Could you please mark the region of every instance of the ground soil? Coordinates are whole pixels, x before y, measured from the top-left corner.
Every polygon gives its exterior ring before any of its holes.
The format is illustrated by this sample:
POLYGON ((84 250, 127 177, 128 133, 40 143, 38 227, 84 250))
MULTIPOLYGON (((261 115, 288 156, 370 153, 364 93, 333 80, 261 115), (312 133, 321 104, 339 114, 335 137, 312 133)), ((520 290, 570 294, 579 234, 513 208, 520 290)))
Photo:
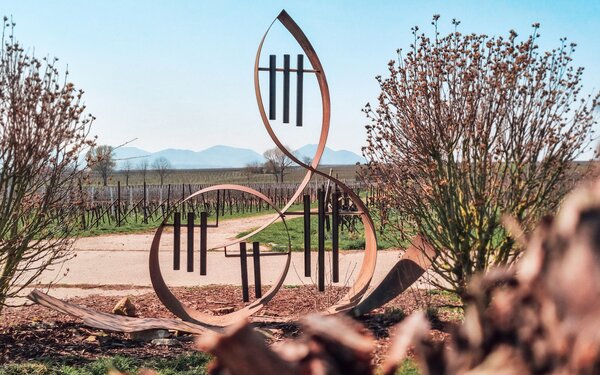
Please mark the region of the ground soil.
MULTIPOLYGON (((136 341, 125 334, 104 332, 85 326, 75 318, 35 305, 16 308, 6 308, 0 316, 0 363, 19 362, 31 360, 54 360, 69 364, 82 363, 99 357, 120 355, 140 358, 159 357, 173 357, 193 350, 193 337, 185 334, 176 336, 181 345, 168 347, 155 346, 148 342, 136 341)), ((375 337, 375 362, 379 362, 390 345, 390 328, 408 314, 419 308, 435 311, 432 315, 434 322, 431 334, 437 342, 448 338, 449 327, 461 319, 457 309, 447 309, 457 302, 444 295, 427 293, 421 290, 413 290, 400 295, 384 307, 358 319, 375 337)), ((289 288, 283 288, 259 315, 300 317, 318 310, 343 294, 346 288, 330 288, 327 293, 320 294, 315 291, 313 285, 289 288)), ((175 294, 190 305, 200 310, 216 314, 223 308, 239 308, 243 306, 240 287, 219 285, 188 288, 184 287, 174 288, 175 294), (234 304, 224 301, 241 301, 234 304)), ((173 318, 172 314, 165 309, 152 291, 131 297, 140 317, 156 317, 173 318)), ((262 323, 257 325, 271 342, 277 342, 297 335, 301 328, 295 323, 262 323)), ((74 298, 69 301, 109 313, 122 296, 91 295, 84 297, 74 298)))

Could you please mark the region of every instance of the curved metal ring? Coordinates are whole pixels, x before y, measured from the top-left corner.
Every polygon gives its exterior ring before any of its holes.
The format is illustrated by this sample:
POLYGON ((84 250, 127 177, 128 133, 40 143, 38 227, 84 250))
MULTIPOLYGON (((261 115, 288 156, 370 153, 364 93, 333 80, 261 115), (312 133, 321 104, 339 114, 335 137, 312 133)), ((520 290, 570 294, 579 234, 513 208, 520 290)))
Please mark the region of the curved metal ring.
MULTIPOLYGON (((161 236, 166 223, 166 219, 161 224, 154 236, 150 250, 149 263, 151 281, 154 289, 158 297, 168 310, 178 317, 185 321, 203 325, 222 327, 227 326, 241 319, 247 318, 263 308, 265 304, 271 300, 283 284, 291 263, 291 241, 287 225, 284 214, 278 209, 270 199, 260 192, 248 187, 230 184, 224 184, 206 188, 198 191, 186 198, 184 202, 198 195, 209 192, 219 190, 233 190, 251 194, 261 199, 266 202, 277 212, 277 216, 282 219, 288 236, 288 243, 289 249, 284 269, 275 284, 260 298, 254 301, 244 308, 228 314, 215 316, 200 312, 185 305, 173 294, 165 282, 161 272, 159 258, 159 248, 161 236)), ((245 236, 228 244, 229 246, 241 242, 249 236, 245 236)))
POLYGON ((315 71, 322 99, 322 108, 323 112, 321 132, 315 155, 310 165, 304 163, 286 149, 273 130, 266 114, 260 89, 259 72, 259 63, 263 45, 267 35, 275 21, 269 27, 261 40, 256 54, 254 72, 254 81, 256 98, 262 121, 270 137, 280 150, 290 159, 308 171, 299 187, 281 211, 286 212, 300 195, 310 180, 313 173, 320 175, 334 182, 346 193, 361 212, 361 217, 365 230, 365 255, 357 279, 345 296, 340 299, 337 303, 326 310, 327 314, 350 310, 358 303, 367 290, 374 273, 377 256, 377 244, 374 225, 367 208, 359 197, 339 180, 320 171, 317 168, 324 151, 328 135, 330 122, 330 96, 327 82, 322 65, 315 51, 307 37, 296 23, 286 12, 282 11, 277 18, 296 40, 305 53, 315 71))

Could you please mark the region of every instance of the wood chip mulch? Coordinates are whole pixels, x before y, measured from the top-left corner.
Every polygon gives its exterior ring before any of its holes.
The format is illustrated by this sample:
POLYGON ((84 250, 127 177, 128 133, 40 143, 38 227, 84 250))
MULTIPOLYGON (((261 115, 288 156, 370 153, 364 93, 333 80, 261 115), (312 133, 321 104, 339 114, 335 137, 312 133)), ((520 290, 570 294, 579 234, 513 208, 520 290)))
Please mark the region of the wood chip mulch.
MULTIPOLYGON (((0 363, 16 363, 31 360, 55 360, 67 364, 76 364, 107 356, 130 356, 142 359, 174 357, 193 350, 193 336, 185 334, 176 334, 180 345, 174 346, 155 346, 151 342, 135 341, 128 334, 105 332, 85 326, 77 319, 37 305, 15 308, 5 308, 0 317, 0 363)), ((357 319, 371 332, 376 340, 375 351, 375 362, 380 363, 382 353, 387 352, 390 339, 390 328, 418 308, 429 311, 433 321, 432 340, 441 341, 447 340, 449 328, 462 319, 462 310, 451 307, 457 305, 457 301, 444 294, 427 292, 420 290, 411 290, 397 297, 385 306, 357 319)), ((284 287, 259 315, 278 317, 302 317, 331 305, 345 293, 345 288, 330 287, 325 293, 318 293, 313 285, 296 287, 284 287)), ((173 288, 173 292, 190 306, 202 311, 213 314, 233 308, 238 309, 244 306, 239 286, 216 286, 173 288)), ((163 306, 153 292, 130 297, 136 307, 139 317, 175 318, 163 306)), ((257 325, 265 334, 269 342, 277 342, 299 334, 299 327, 293 323, 262 323, 257 325)), ((69 299, 68 301, 109 313, 122 296, 106 296, 92 295, 87 297, 69 299)))

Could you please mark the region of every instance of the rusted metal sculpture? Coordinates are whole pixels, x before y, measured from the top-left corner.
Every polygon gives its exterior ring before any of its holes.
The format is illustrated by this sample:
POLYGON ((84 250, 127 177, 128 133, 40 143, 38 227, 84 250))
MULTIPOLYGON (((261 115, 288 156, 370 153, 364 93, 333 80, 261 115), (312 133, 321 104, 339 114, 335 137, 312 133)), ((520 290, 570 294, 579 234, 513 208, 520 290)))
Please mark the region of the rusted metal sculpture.
MULTIPOLYGON (((271 300, 282 285, 291 263, 291 251, 281 254, 286 257, 284 268, 278 280, 264 295, 242 309, 223 315, 211 315, 198 311, 187 306, 176 298, 174 294, 170 291, 162 275, 159 260, 159 246, 163 230, 167 223, 163 222, 156 232, 151 246, 149 262, 151 281, 158 298, 173 314, 185 321, 206 325, 223 327, 250 316, 263 308, 265 304, 271 300)), ((186 201, 208 192, 220 190, 234 190, 251 194, 269 204, 277 213, 274 217, 274 221, 280 217, 288 230, 284 215, 269 198, 254 189, 244 186, 224 184, 205 188, 189 196, 186 201)), ((245 243, 245 240, 260 230, 256 230, 248 235, 230 242, 217 245, 213 249, 231 247, 237 244, 245 243)), ((266 225, 258 229, 264 228, 266 225)))
MULTIPOLYGON (((332 282, 339 282, 339 251, 338 236, 340 218, 346 215, 357 215, 364 225, 365 245, 364 258, 354 282, 343 297, 321 313, 330 314, 342 312, 362 314, 380 306, 403 291, 418 279, 429 266, 429 260, 432 256, 430 247, 422 240, 415 241, 415 246, 409 248, 380 284, 369 290, 377 259, 377 243, 374 225, 366 206, 355 192, 336 178, 317 169, 324 152, 330 125, 330 95, 323 67, 313 47, 301 29, 286 12, 282 11, 269 27, 260 42, 256 55, 254 69, 255 92, 260 116, 269 135, 277 147, 291 160, 306 170, 306 175, 288 202, 280 209, 264 194, 245 186, 226 184, 209 187, 191 194, 184 202, 207 193, 229 190, 249 194, 267 203, 277 213, 260 227, 242 237, 213 247, 213 249, 225 248, 224 257, 240 257, 243 302, 249 302, 246 241, 276 221, 281 219, 287 232, 286 216, 303 215, 305 232, 304 276, 311 277, 310 215, 316 215, 318 222, 317 282, 319 291, 325 290, 325 222, 327 217, 331 218, 332 246, 332 282), (322 109, 321 128, 316 152, 310 163, 305 163, 284 147, 269 121, 276 119, 276 72, 283 72, 283 123, 289 123, 290 113, 290 73, 296 73, 296 126, 303 126, 303 78, 305 73, 315 75, 320 92, 322 109), (284 55, 282 68, 277 67, 276 55, 269 56, 269 67, 260 67, 263 44, 274 22, 280 22, 295 39, 305 53, 297 55, 297 65, 295 69, 290 67, 290 55, 284 55), (324 177, 335 187, 334 191, 319 189, 317 196, 318 207, 316 211, 311 210, 309 196, 303 196, 304 211, 294 212, 288 210, 303 193, 314 174, 324 177), (260 86, 260 75, 263 71, 269 73, 269 114, 266 113, 260 86), (344 211, 340 209, 342 196, 352 202, 356 210, 344 211), (226 250, 237 244, 240 249, 239 253, 231 254, 226 250), (331 213, 326 210, 326 195, 331 198, 331 213), (311 65, 311 69, 304 69, 304 55, 311 65)), ((171 328, 177 325, 176 329, 193 332, 227 326, 242 319, 249 318, 264 307, 275 295, 283 284, 291 263, 291 242, 288 235, 288 251, 283 253, 260 252, 259 243, 253 243, 251 255, 254 261, 255 289, 255 300, 239 310, 223 315, 210 315, 187 306, 171 292, 162 275, 159 259, 159 245, 166 226, 174 226, 173 270, 181 270, 181 213, 175 212, 173 225, 164 221, 156 231, 150 250, 149 267, 152 285, 159 299, 171 312, 186 323, 182 326, 166 320, 155 320, 135 323, 131 320, 99 313, 57 300, 36 291, 29 297, 34 301, 67 313, 81 317, 86 323, 95 327, 120 331, 159 325, 163 322, 163 328, 171 328), (260 276, 260 260, 261 256, 284 256, 285 261, 281 274, 266 293, 262 294, 260 276)), ((195 218, 193 213, 188 213, 187 224, 187 243, 186 270, 194 273, 194 240, 195 218)), ((207 275, 207 243, 207 216, 204 212, 200 218, 200 275, 207 275)))

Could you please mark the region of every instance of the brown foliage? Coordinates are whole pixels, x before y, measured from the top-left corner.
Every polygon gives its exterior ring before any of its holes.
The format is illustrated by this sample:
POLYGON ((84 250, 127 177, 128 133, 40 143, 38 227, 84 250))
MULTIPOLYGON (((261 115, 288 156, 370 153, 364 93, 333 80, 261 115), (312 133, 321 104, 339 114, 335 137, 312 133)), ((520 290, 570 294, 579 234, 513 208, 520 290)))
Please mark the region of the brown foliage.
POLYGON ((470 276, 491 266, 512 264, 521 252, 500 225, 501 215, 507 213, 514 217, 528 233, 543 215, 554 210, 570 186, 569 173, 573 160, 588 148, 595 122, 594 110, 598 108, 598 95, 586 96, 582 94, 582 68, 574 68, 570 63, 575 44, 567 45, 564 38, 557 49, 542 53, 536 45, 538 25, 534 25, 533 33, 521 42, 513 30, 507 37, 490 37, 486 35, 464 35, 456 31, 444 37, 438 35, 435 16, 435 36, 431 39, 413 29, 415 40, 406 56, 398 50, 398 61, 389 62, 389 78, 377 78, 381 88, 378 106, 364 108, 369 120, 367 146, 362 150, 368 161, 369 178, 385 193, 385 206, 398 214, 397 230, 410 238, 415 234, 424 235, 437 251, 433 269, 439 276, 437 286, 463 295, 470 276))
POLYGON ((199 338, 197 342, 200 349, 216 355, 217 359, 211 366, 209 374, 245 374, 249 375, 290 374, 372 374, 372 365, 373 339, 362 330, 359 324, 346 317, 326 317, 313 314, 302 321, 303 333, 298 339, 281 343, 272 348, 268 347, 262 335, 244 322, 229 328, 225 334, 208 334, 199 338))

